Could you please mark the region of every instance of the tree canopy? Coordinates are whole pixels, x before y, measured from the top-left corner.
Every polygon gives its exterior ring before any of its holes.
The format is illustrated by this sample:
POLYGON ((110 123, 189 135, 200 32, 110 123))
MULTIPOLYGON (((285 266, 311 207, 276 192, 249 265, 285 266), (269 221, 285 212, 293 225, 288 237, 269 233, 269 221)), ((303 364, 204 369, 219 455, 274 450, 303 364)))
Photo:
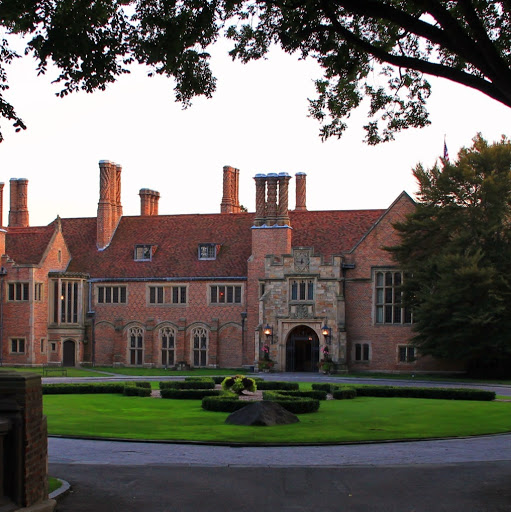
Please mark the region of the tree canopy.
POLYGON ((24 55, 35 57, 38 73, 45 73, 52 63, 59 73, 54 81, 60 85, 60 97, 79 90, 90 92, 103 89, 129 70, 132 63, 148 65, 150 72, 174 77, 176 98, 187 107, 195 95, 212 96, 217 82, 210 68, 208 48, 224 34, 234 42, 230 55, 244 62, 265 57, 273 45, 279 45, 287 52, 316 60, 323 69, 323 76, 316 80, 317 97, 310 101, 310 115, 322 122, 321 137, 340 136, 347 127, 346 120, 366 96, 370 100, 365 140, 370 144, 391 140, 399 130, 430 124, 425 103, 430 95, 430 85, 424 75, 438 76, 478 90, 505 105, 511 106, 511 6, 507 0, 291 0, 272 1, 196 0, 4 0, 0 3, 0 25, 4 34, 0 44, 0 116, 11 121, 18 131, 26 126, 6 97, 8 87, 7 68, 20 55, 13 50, 12 39, 22 37, 25 45, 24 55))
POLYGON ((405 221, 395 225, 402 239, 400 245, 390 248, 405 273, 406 278, 403 287, 405 305, 412 307, 415 334, 413 341, 421 353, 440 358, 465 362, 472 368, 506 368, 511 371, 511 142, 505 137, 491 145, 478 134, 471 147, 461 149, 455 162, 451 164, 444 160, 442 165, 425 170, 420 164, 413 170, 420 186, 415 210, 405 221))

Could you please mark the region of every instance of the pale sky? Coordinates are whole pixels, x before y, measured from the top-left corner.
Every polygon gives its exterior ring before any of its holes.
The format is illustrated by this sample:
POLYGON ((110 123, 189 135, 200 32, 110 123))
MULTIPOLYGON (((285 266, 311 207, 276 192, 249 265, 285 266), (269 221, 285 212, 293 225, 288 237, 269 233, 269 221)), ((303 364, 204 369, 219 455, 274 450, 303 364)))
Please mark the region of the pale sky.
MULTIPOLYGON (((511 110, 475 91, 441 80, 433 80, 433 93, 429 103, 432 125, 422 130, 409 130, 397 135, 394 142, 372 147, 363 144, 366 106, 353 116, 343 138, 320 142, 318 122, 308 117, 308 98, 315 95, 313 79, 322 76, 314 61, 301 61, 276 49, 271 52, 268 59, 244 65, 230 60, 223 44, 214 48, 212 69, 219 82, 213 99, 198 98, 187 111, 174 101, 173 81, 164 77, 148 78, 146 68, 137 67, 132 75, 124 77, 103 92, 73 94, 63 99, 54 96, 59 87, 50 84, 52 75, 36 77, 34 60, 20 59, 10 70, 10 90, 6 95, 28 126, 26 131, 17 134, 6 121, 1 121, 5 139, 0 145, 1 171, 0 180, 5 183, 3 220, 7 223, 10 178, 28 178, 28 203, 31 225, 46 225, 57 217, 90 217, 96 215, 99 192, 99 160, 110 160, 122 166, 122 202, 125 215, 140 215, 139 189, 149 188, 160 192, 159 214, 219 213, 222 195, 222 167, 228 164, 240 169, 240 202, 253 212, 255 208, 254 174, 272 172, 307 173, 307 206, 309 210, 387 208, 403 190, 413 196, 417 189, 411 170, 419 162, 430 167, 443 152, 444 133, 452 161, 461 146, 467 146, 479 130, 490 141, 499 139, 502 134, 510 135, 511 110)), ((289 208, 295 206, 294 177, 290 184, 289 208)))

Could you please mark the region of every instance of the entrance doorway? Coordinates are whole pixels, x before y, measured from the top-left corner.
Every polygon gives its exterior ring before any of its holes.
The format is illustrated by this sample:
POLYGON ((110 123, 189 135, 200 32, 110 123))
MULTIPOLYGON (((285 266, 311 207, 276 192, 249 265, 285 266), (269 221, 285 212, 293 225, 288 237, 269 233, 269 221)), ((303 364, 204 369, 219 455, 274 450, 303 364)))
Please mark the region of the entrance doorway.
POLYGON ((72 340, 66 340, 63 344, 63 360, 62 365, 68 367, 75 367, 75 342, 72 340))
POLYGON ((307 372, 318 372, 317 365, 319 361, 319 340, 317 335, 310 327, 304 326, 300 326, 293 329, 290 333, 286 346, 286 371, 307 372))

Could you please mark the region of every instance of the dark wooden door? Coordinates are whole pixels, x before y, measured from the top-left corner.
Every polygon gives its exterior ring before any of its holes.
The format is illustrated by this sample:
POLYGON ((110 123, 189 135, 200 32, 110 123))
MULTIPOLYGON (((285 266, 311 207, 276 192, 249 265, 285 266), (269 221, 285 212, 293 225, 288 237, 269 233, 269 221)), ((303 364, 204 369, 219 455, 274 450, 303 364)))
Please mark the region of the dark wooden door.
POLYGON ((67 367, 71 367, 75 366, 75 342, 71 340, 66 340, 63 345, 63 360, 62 364, 67 367))
POLYGON ((317 364, 319 361, 319 341, 315 332, 310 328, 306 326, 299 326, 291 332, 286 345, 286 371, 290 371, 311 372, 318 371, 317 364))

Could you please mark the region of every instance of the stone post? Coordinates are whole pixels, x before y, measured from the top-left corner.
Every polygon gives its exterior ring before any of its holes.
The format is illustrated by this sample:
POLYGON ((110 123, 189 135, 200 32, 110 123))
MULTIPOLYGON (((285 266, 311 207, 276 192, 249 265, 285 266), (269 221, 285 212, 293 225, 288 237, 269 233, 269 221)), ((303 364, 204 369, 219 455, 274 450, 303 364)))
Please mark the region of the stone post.
POLYGON ((42 413, 42 393, 41 376, 36 374, 16 372, 1 372, 0 377, 0 417, 4 426, 0 429, 0 435, 4 433, 3 456, 0 460, 0 464, 7 464, 0 473, 3 477, 3 497, 19 507, 26 507, 27 512, 32 509, 41 512, 50 512, 54 510, 56 504, 55 500, 48 499, 47 478, 47 431, 46 418, 42 413))

